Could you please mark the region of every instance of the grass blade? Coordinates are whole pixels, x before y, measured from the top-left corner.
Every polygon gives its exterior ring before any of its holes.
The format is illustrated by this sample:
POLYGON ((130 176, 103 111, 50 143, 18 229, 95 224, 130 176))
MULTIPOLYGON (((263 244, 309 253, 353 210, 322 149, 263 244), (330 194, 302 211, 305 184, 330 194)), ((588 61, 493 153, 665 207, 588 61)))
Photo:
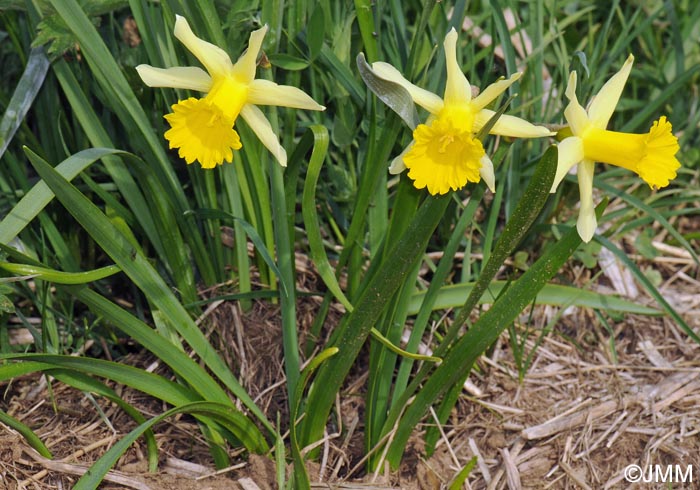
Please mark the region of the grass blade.
MULTIPOLYGON (((603 294, 575 287, 552 284, 546 284, 537 296, 535 304, 543 304, 559 306, 574 306, 642 315, 657 316, 663 314, 659 310, 632 302, 616 296, 603 294)), ((471 294, 475 283, 461 283, 440 288, 432 308, 434 310, 453 308, 463 305, 465 297, 471 294)), ((492 304, 500 295, 504 288, 508 285, 508 281, 493 281, 478 301, 481 304, 492 304)), ((409 314, 415 314, 421 311, 423 301, 426 296, 426 292, 417 292, 412 298, 409 308, 409 314)))
POLYGON ((33 103, 45 79, 49 66, 49 61, 44 52, 43 47, 38 47, 32 49, 23 74, 7 107, 0 123, 0 158, 2 157, 33 103))
POLYGON ((302 198, 302 214, 309 244, 311 258, 318 272, 328 289, 333 295, 348 311, 352 311, 352 305, 343 292, 339 285, 324 248, 316 207, 315 196, 316 189, 321 170, 328 146, 328 134, 325 128, 313 125, 310 129, 314 139, 314 144, 306 176, 302 198))

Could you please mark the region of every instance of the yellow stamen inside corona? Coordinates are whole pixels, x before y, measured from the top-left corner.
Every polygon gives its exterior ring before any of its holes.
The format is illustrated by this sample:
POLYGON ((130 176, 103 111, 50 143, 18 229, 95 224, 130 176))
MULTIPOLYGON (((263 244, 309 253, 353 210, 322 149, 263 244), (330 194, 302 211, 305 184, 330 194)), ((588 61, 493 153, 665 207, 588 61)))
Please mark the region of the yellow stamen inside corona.
POLYGON ((446 194, 450 189, 457 190, 463 187, 469 182, 480 182, 481 158, 486 154, 480 141, 474 137, 473 129, 474 117, 472 109, 467 105, 455 107, 445 107, 431 123, 418 125, 414 131, 414 145, 403 157, 404 164, 409 170, 408 176, 414 181, 414 186, 419 189, 426 187, 431 194, 446 194))
POLYGON ((640 135, 616 132, 590 127, 582 134, 585 158, 595 161, 607 163, 628 169, 636 173, 652 188, 661 188, 667 186, 670 180, 676 178, 676 170, 680 167, 680 163, 674 156, 680 148, 677 139, 672 133, 672 127, 665 116, 653 123, 649 133, 640 135))

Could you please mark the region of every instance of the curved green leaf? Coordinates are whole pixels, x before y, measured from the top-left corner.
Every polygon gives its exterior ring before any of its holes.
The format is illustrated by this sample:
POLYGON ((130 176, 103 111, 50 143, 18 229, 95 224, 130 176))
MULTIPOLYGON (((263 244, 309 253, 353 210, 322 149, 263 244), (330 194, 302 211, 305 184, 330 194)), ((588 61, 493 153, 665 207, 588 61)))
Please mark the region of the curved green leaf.
POLYGON ((43 280, 59 284, 68 284, 72 285, 83 284, 99 280, 117 273, 121 271, 117 265, 108 266, 90 271, 78 272, 66 272, 38 266, 5 262, 0 262, 0 268, 17 275, 28 276, 33 276, 43 280))
MULTIPOLYGON (((91 490, 97 488, 106 474, 126 451, 145 431, 150 429, 158 423, 174 415, 185 413, 204 416, 216 421, 233 432, 244 432, 249 423, 246 417, 229 405, 211 402, 195 402, 174 408, 141 424, 120 440, 98 459, 76 484, 73 490, 91 490)), ((262 444, 257 449, 262 450, 265 445, 264 440, 258 442, 262 444)), ((250 444, 256 442, 253 436, 250 444)))
POLYGON ((0 158, 1 158, 32 105, 45 79, 50 64, 42 47, 32 48, 25 69, 0 122, 0 158))
MULTIPOLYGON (((26 194, 0 222, 0 243, 8 243, 22 231, 44 208, 55 196, 44 181, 40 181, 26 194)), ((64 178, 69 181, 97 160, 105 156, 126 153, 118 150, 102 148, 94 148, 79 152, 71 156, 56 166, 55 170, 64 178)))
POLYGON ((4 411, 0 410, 0 422, 15 430, 24 437, 28 444, 44 457, 49 458, 53 457, 51 453, 41 440, 29 427, 18 420, 8 415, 4 411))
POLYGON ((304 184, 302 199, 302 213, 306 232, 309 243, 310 256, 318 272, 328 289, 333 295, 350 313, 353 307, 343 292, 336 278, 335 272, 331 266, 324 248, 318 217, 315 196, 316 189, 322 165, 326 155, 329 141, 327 130, 320 126, 310 126, 310 132, 315 140, 304 184))

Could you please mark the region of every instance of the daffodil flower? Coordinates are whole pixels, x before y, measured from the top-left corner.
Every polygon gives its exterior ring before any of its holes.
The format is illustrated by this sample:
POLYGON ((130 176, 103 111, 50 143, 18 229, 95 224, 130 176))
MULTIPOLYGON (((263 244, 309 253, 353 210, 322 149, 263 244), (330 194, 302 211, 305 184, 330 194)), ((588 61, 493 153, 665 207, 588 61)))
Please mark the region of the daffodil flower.
POLYGON ((313 110, 325 110, 304 92, 296 87, 280 85, 270 81, 255 78, 257 58, 268 27, 264 26, 251 33, 248 48, 234 64, 224 50, 197 37, 192 31, 186 19, 176 15, 174 34, 201 63, 207 71, 197 67, 175 67, 164 69, 140 64, 136 69, 144 83, 150 87, 165 87, 194 90, 207 94, 201 98, 191 97, 172 106, 173 112, 164 117, 172 127, 164 135, 171 149, 178 148, 180 157, 190 164, 196 160, 200 162, 203 168, 213 168, 225 161, 232 162, 233 150, 239 150, 242 146, 239 135, 233 127, 239 114, 282 166, 287 164, 286 152, 262 111, 256 105, 270 105, 313 110))
MULTIPOLYGON (((462 188, 469 182, 479 182, 482 177, 492 192, 495 186, 495 176, 492 162, 486 154, 481 141, 474 136, 494 116, 494 111, 484 108, 521 77, 521 73, 516 73, 508 79, 502 79, 490 85, 477 96, 472 98, 471 86, 462 71, 457 60, 456 46, 458 36, 454 28, 445 36, 444 45, 447 73, 446 87, 443 98, 411 83, 392 65, 382 62, 372 63, 372 70, 378 77, 398 84, 408 91, 413 101, 430 113, 426 123, 418 125, 413 133, 414 139, 404 151, 393 160, 389 169, 391 173, 398 174, 407 168, 416 188, 427 188, 429 193, 435 195, 462 188)), ((489 133, 513 137, 541 137, 553 135, 549 130, 513 116, 501 115, 489 133)))
POLYGON ((576 96, 577 76, 575 70, 570 74, 566 94, 570 102, 566 108, 564 114, 573 135, 562 140, 558 146, 558 166, 551 192, 555 192, 559 184, 573 166, 578 164, 577 171, 581 204, 577 225, 579 234, 586 243, 592 239, 597 225, 592 194, 594 170, 594 162, 602 162, 625 168, 636 173, 653 189, 665 187, 675 176, 680 164, 675 155, 679 149, 677 138, 672 133, 671 123, 663 116, 653 123, 647 134, 629 134, 605 130, 610 118, 618 102, 632 67, 634 57, 630 55, 621 68, 601 89, 586 111, 579 103, 576 96))

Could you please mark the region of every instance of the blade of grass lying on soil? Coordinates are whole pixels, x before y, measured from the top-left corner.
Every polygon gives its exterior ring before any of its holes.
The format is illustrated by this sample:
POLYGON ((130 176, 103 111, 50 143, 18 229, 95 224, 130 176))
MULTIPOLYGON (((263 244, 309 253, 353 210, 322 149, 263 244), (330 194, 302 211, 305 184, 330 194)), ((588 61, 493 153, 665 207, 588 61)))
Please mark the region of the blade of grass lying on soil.
POLYGON ((64 179, 46 162, 26 148, 27 155, 37 171, 65 207, 124 272, 141 290, 153 305, 164 314, 170 323, 203 361, 232 392, 266 427, 271 428, 267 419, 235 377, 229 368, 191 318, 187 312, 147 259, 135 248, 129 242, 99 209, 74 187, 64 179))
POLYGON ((31 430, 32 429, 20 421, 8 415, 4 411, 0 410, 0 423, 1 423, 17 431, 20 435, 24 437, 28 444, 44 457, 53 458, 52 454, 37 435, 31 430))
MULTIPOLYGON (((63 355, 31 354, 0 354, 0 359, 16 360, 21 362, 0 366, 0 380, 11 379, 18 375, 41 371, 50 373, 57 369, 59 374, 64 371, 72 373, 73 378, 64 376, 63 380, 68 384, 73 385, 71 380, 75 379, 79 389, 85 386, 78 377, 90 375, 103 377, 120 384, 133 388, 177 407, 197 401, 209 401, 224 405, 228 404, 241 417, 246 417, 232 406, 226 396, 218 397, 216 393, 199 394, 189 388, 152 373, 127 365, 111 361, 63 355)), ((231 426, 237 430, 229 432, 236 438, 232 442, 244 445, 249 451, 261 453, 267 450, 266 441, 255 425, 250 424, 238 430, 240 424, 231 426)), ((203 416, 198 418, 204 425, 203 429, 208 428, 206 434, 209 440, 220 444, 222 440, 217 431, 221 429, 217 423, 203 416)), ((102 390, 96 392, 102 394, 102 390)))
MULTIPOLYGON (((97 394, 109 400, 115 404, 131 417, 135 422, 139 424, 146 421, 142 414, 131 405, 122 399, 115 391, 99 381, 85 374, 76 372, 69 370, 57 369, 44 372, 61 382, 84 392, 93 393, 97 394)), ((153 432, 149 430, 144 433, 146 441, 148 456, 149 471, 156 472, 158 461, 158 447, 153 432)))
POLYGON ((102 456, 98 459, 76 484, 73 490, 91 490, 97 488, 107 472, 113 467, 124 453, 145 431, 150 429, 155 425, 171 416, 183 413, 188 413, 195 416, 204 416, 217 422, 233 432, 239 432, 245 429, 248 424, 248 419, 228 404, 209 402, 195 402, 173 408, 160 415, 141 424, 121 439, 102 456))
MULTIPOLYGON (((664 314, 657 309, 635 303, 613 295, 608 295, 574 287, 555 284, 547 284, 537 295, 536 304, 543 304, 559 306, 573 306, 635 314, 655 316, 664 314)), ((464 298, 470 294, 474 287, 474 283, 461 283, 440 288, 431 310, 439 310, 458 307, 464 304, 464 298)), ((492 304, 507 285, 507 281, 493 281, 479 300, 479 304, 492 304)), ((419 312, 426 294, 425 292, 414 293, 409 309, 410 314, 415 314, 419 312)))

